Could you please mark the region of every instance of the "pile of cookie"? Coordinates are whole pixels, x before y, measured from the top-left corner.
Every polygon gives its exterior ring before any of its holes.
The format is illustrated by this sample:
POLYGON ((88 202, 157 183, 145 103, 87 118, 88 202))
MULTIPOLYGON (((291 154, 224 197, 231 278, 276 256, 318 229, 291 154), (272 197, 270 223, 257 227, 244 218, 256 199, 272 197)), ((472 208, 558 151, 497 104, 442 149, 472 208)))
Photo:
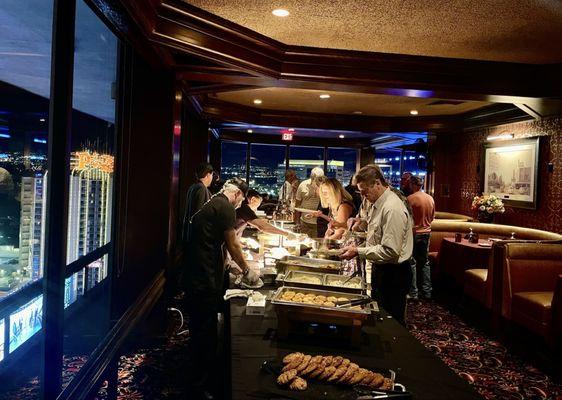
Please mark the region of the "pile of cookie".
POLYGON ((327 306, 334 307, 336 304, 336 302, 344 302, 350 300, 345 297, 326 296, 322 295, 317 295, 313 293, 308 293, 298 292, 290 290, 287 290, 281 295, 280 300, 284 301, 301 303, 320 306, 327 306))
POLYGON ((307 389, 307 381, 303 378, 311 379, 344 385, 363 385, 384 390, 392 390, 393 386, 392 380, 379 374, 360 367, 356 364, 347 359, 340 356, 312 356, 297 352, 285 356, 283 360, 284 366, 281 373, 277 379, 278 385, 287 386, 293 390, 303 391, 307 389))

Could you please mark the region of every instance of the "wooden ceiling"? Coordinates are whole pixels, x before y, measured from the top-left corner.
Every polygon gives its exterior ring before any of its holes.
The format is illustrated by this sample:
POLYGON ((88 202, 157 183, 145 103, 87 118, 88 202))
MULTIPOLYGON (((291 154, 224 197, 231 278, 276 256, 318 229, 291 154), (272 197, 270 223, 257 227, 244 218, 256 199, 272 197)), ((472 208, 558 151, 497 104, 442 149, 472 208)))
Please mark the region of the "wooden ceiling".
MULTIPOLYGON (((553 25, 561 17, 558 5, 538 0, 485 2, 469 1, 474 11, 463 2, 444 2, 426 0, 416 3, 412 10, 398 8, 398 0, 384 2, 396 9, 396 13, 377 13, 370 9, 383 1, 373 0, 361 1, 354 11, 345 6, 356 2, 331 2, 320 0, 317 5, 339 4, 342 15, 312 10, 310 1, 289 1, 292 21, 301 21, 297 27, 291 22, 281 31, 268 22, 272 2, 254 0, 230 2, 197 0, 190 4, 182 0, 119 0, 126 13, 165 66, 174 70, 177 78, 195 108, 213 123, 224 121, 247 125, 344 130, 363 132, 460 131, 467 126, 540 117, 562 112, 562 60, 559 41, 550 40, 547 46, 542 43, 545 37, 552 37, 561 24, 553 25), (320 24, 340 24, 346 14, 345 38, 346 46, 313 30, 325 28, 320 24), (394 25, 405 21, 401 29, 394 29, 394 36, 374 28, 367 34, 379 37, 368 48, 363 45, 369 40, 359 35, 363 25, 371 20, 373 27, 394 25), (330 103, 311 102, 307 99, 318 91, 333 93, 330 103), (257 92, 268 101, 259 106, 249 102, 257 92), (239 6, 251 21, 235 15, 231 3, 239 6), (534 45, 519 40, 533 28, 534 45), (416 35, 422 26, 426 35, 419 34, 415 43, 404 43, 406 37, 416 35), (420 112, 416 118, 403 114, 414 105, 420 112), (456 105, 428 105, 438 100, 454 101, 456 105), (495 25, 502 15, 511 18, 495 25), (267 17, 254 18, 267 9, 267 17), (301 22, 306 19, 317 21, 309 25, 301 22), (459 31, 457 35, 448 35, 456 27, 459 31), (320 47, 302 47, 303 43, 320 47)), ((131 28, 124 29, 120 11, 113 0, 95 0, 111 23, 127 34, 131 28)))

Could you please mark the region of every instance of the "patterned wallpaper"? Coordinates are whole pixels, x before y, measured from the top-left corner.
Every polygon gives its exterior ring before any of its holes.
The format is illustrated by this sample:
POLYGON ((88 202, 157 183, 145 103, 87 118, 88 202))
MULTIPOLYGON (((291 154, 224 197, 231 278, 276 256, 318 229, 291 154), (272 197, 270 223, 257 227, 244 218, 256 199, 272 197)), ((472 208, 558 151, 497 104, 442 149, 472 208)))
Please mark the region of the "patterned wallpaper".
POLYGON ((540 147, 539 162, 538 205, 536 210, 507 207, 505 213, 496 217, 495 222, 505 224, 540 229, 562 233, 562 116, 540 120, 503 125, 490 128, 466 132, 460 134, 438 135, 435 142, 434 153, 435 187, 435 201, 438 210, 474 215, 470 208, 471 200, 474 196, 480 194, 481 186, 481 176, 480 169, 482 161, 483 147, 487 136, 494 134, 513 133, 515 139, 538 136, 542 136, 540 147), (548 172, 548 162, 554 163, 553 172, 548 172))

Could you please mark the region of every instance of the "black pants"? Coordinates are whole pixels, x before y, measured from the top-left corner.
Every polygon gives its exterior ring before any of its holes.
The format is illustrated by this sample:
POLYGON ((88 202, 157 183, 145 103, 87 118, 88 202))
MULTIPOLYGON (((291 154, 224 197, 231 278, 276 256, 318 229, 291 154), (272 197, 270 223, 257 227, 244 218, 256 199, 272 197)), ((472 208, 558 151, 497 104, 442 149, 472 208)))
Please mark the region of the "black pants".
POLYGON ((401 324, 405 325, 406 296, 409 291, 412 279, 411 262, 408 260, 399 264, 378 264, 374 265, 375 270, 372 276, 372 296, 378 303, 385 310, 401 324))
POLYGON ((203 390, 211 387, 210 376, 210 372, 216 368, 217 339, 217 314, 219 310, 219 304, 187 300, 186 307, 188 311, 189 315, 190 340, 189 347, 188 383, 190 388, 198 390, 203 390))

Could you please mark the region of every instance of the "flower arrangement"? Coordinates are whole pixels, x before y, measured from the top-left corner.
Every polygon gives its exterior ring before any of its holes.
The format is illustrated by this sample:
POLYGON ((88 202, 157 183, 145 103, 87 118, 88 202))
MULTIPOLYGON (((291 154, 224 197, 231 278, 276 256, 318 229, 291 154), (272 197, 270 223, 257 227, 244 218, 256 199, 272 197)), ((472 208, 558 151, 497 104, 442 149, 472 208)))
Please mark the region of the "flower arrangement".
POLYGON ((494 195, 483 194, 482 196, 475 196, 472 201, 471 210, 478 210, 478 220, 488 222, 492 220, 493 214, 500 213, 504 213, 505 209, 504 205, 501 199, 494 195))

